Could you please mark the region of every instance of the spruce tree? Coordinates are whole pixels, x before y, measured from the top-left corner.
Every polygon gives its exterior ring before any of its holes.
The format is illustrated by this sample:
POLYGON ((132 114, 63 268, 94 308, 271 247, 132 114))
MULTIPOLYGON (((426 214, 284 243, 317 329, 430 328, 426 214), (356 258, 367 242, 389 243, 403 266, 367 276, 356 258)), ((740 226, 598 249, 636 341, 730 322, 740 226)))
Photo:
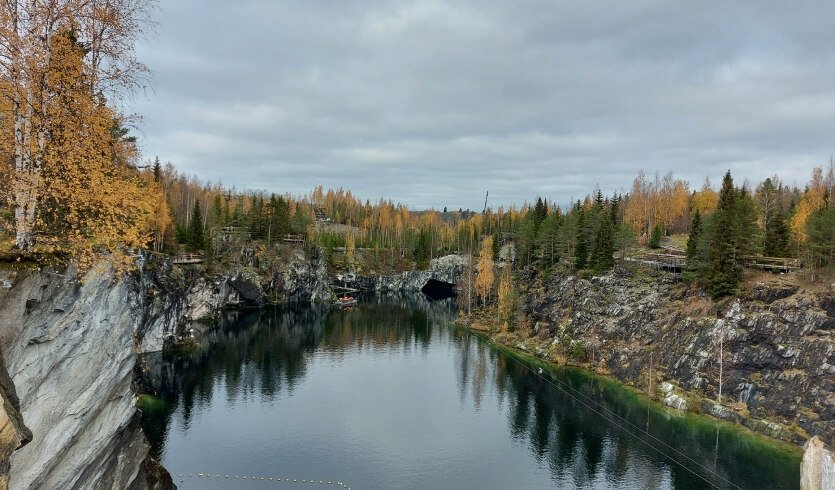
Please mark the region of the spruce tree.
POLYGON ((578 215, 577 222, 576 238, 575 259, 574 266, 576 270, 581 270, 587 268, 588 252, 588 247, 586 235, 586 220, 585 213, 581 205, 576 207, 578 215))
POLYGON ((620 215, 619 213, 620 197, 616 194, 612 199, 610 207, 609 212, 610 219, 615 229, 620 223, 620 215))
POLYGON ((610 216, 606 214, 602 214, 600 219, 592 256, 592 268, 595 274, 600 274, 610 271, 614 265, 613 252, 614 254, 614 234, 613 225, 610 216))
POLYGON ((415 260, 419 267, 424 267, 428 264, 430 255, 430 240, 429 233, 422 229, 419 234, 414 253, 415 260))
POLYGON ((702 230, 702 220, 700 211, 696 209, 691 220, 690 227, 690 232, 688 238, 686 250, 686 257, 688 261, 695 259, 697 254, 699 239, 700 241, 702 230))
POLYGON ((812 214, 807 221, 805 228, 807 234, 806 251, 806 261, 811 269, 813 282, 819 280, 823 269, 830 267, 835 263, 835 206, 829 205, 812 214))
POLYGON ((540 223, 546 218, 547 214, 547 208, 541 197, 538 197, 533 210, 533 217, 537 230, 540 223))
POLYGON ((213 200, 210 214, 211 218, 211 222, 213 226, 220 226, 224 225, 223 220, 223 207, 222 198, 219 193, 215 195, 213 200))
POLYGON ((205 247, 205 238, 203 222, 203 217, 199 199, 197 199, 193 207, 188 229, 186 236, 187 238, 187 243, 194 251, 203 250, 205 247))
POLYGON ((653 249, 657 249, 660 248, 663 231, 660 225, 656 224, 652 229, 650 238, 648 242, 648 246, 653 249))
POLYGON ((765 223, 764 255, 772 257, 784 257, 789 255, 790 234, 788 225, 782 211, 778 208, 769 215, 765 223))
POLYGON ((696 278, 700 265, 699 249, 703 231, 703 227, 700 210, 696 209, 691 220, 690 227, 690 232, 688 238, 686 250, 686 264, 683 273, 684 278, 689 281, 696 278))
POLYGON ((261 239, 266 238, 267 227, 266 218, 264 210, 264 202, 262 198, 256 195, 253 200, 247 218, 248 225, 250 234, 253 239, 261 239))
POLYGON ((745 188, 740 188, 734 204, 733 218, 734 234, 733 238, 734 252, 734 257, 738 264, 741 264, 745 257, 761 254, 762 248, 762 231, 757 222, 759 215, 756 204, 751 195, 745 188))
POLYGON ((714 228, 707 251, 707 261, 704 276, 704 284, 708 293, 715 299, 734 294, 737 290, 739 283, 739 271, 735 247, 736 238, 735 233, 735 218, 736 202, 738 194, 734 187, 730 171, 724 176, 717 209, 714 214, 714 228))
POLYGON ((155 159, 152 169, 155 182, 160 182, 162 176, 161 165, 158 155, 155 159))

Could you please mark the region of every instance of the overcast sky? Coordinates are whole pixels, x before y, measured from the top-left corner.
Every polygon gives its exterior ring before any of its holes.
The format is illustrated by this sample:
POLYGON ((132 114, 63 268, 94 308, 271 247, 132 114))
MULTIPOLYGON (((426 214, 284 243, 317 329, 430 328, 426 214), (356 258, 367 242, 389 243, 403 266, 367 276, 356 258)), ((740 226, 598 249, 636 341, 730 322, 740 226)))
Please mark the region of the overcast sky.
POLYGON ((240 188, 304 194, 317 185, 348 188, 364 198, 386 197, 416 207, 481 208, 486 189, 492 206, 529 200, 541 195, 562 204, 587 193, 599 184, 605 193, 627 190, 640 168, 648 173, 672 171, 698 188, 706 175, 716 184, 728 168, 740 179, 756 181, 776 173, 790 183, 805 184, 812 167, 827 162, 835 147, 835 2, 625 2, 493 1, 201 0, 161 0, 156 36, 140 46, 138 55, 154 72, 152 90, 139 94, 131 109, 143 116, 141 144, 146 156, 173 162, 179 170, 240 188))

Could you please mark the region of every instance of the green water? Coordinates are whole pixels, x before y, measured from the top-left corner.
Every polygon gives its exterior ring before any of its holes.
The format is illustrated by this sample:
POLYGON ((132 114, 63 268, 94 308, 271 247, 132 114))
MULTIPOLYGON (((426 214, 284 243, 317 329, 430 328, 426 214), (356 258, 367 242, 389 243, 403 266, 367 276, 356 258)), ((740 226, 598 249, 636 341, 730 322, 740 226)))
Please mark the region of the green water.
POLYGON ((201 340, 202 348, 186 353, 146 356, 145 384, 155 396, 144 397, 144 424, 155 454, 182 488, 274 488, 276 482, 234 479, 234 475, 347 482, 353 488, 597 488, 601 489, 798 488, 799 453, 726 424, 664 410, 617 383, 579 370, 550 367, 493 345, 478 336, 450 325, 455 311, 449 302, 428 303, 419 297, 368 301, 351 311, 300 305, 231 314, 201 340), (230 479, 187 477, 201 473, 230 475, 230 479))

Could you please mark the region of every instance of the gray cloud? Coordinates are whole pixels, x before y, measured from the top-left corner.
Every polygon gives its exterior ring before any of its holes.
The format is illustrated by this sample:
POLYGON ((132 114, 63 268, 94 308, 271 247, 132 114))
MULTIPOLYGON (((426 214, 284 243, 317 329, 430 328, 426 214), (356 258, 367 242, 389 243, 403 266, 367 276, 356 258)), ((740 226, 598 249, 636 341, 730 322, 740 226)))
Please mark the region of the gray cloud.
POLYGON ((773 174, 803 185, 813 165, 825 162, 833 151, 835 126, 835 31, 831 27, 834 3, 733 2, 729 3, 644 1, 623 2, 487 1, 263 1, 177 0, 161 5, 159 35, 140 47, 140 56, 155 72, 154 91, 140 98, 133 109, 144 115, 142 145, 146 154, 174 162, 182 171, 242 188, 299 194, 317 185, 347 188, 372 200, 382 196, 418 207, 479 208, 488 188, 494 205, 545 196, 563 204, 599 186, 606 192, 627 190, 637 170, 673 172, 698 187, 706 175, 716 182, 729 167, 738 178, 756 181, 773 174))

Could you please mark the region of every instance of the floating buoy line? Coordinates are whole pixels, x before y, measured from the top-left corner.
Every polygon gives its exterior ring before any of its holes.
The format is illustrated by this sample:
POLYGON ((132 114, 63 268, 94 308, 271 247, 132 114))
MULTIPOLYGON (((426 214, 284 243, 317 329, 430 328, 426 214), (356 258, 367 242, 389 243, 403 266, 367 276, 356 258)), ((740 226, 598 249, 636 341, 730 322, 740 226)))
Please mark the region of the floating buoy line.
POLYGON ((176 476, 182 484, 186 478, 190 479, 197 478, 203 479, 230 480, 256 482, 270 482, 270 481, 283 484, 328 485, 341 487, 347 490, 352 489, 347 483, 340 481, 328 480, 301 479, 282 477, 284 478, 265 476, 237 475, 202 473, 191 473, 185 474, 181 473, 176 476))

